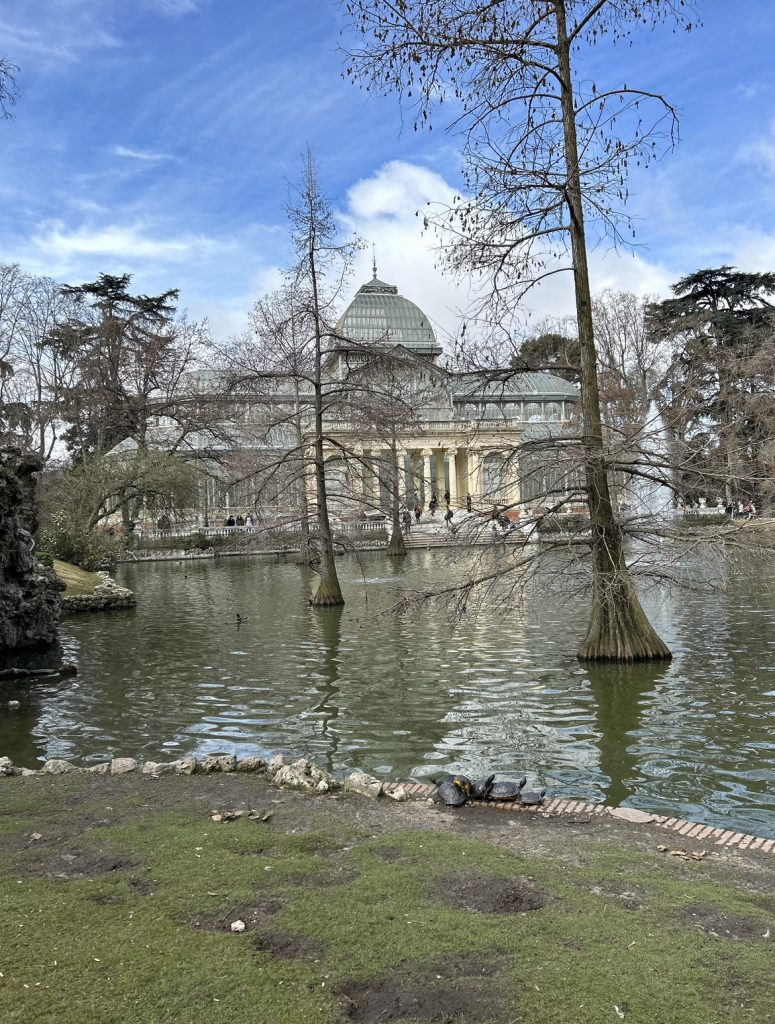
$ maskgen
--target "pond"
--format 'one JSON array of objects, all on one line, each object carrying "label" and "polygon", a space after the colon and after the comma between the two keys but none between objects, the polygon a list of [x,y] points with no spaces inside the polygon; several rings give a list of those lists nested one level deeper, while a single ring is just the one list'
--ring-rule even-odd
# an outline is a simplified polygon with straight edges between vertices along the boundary
[{"label": "pond", "polygon": [[65,619],[61,630],[67,655],[79,664],[78,678],[3,688],[0,698],[18,698],[22,708],[0,719],[0,752],[31,768],[48,757],[63,757],[85,765],[121,755],[153,760],[221,752],[305,755],[336,773],[357,767],[389,777],[426,779],[440,770],[527,775],[551,794],[640,808],[775,837],[775,600],[762,578],[730,579],[725,591],[711,594],[664,593],[645,600],[649,616],[676,656],[671,663],[629,667],[581,665],[574,656],[588,619],[583,599],[537,590],[522,608],[489,604],[456,620],[435,604],[397,616],[392,609],[402,590],[442,584],[454,570],[447,550],[437,548],[392,561],[378,552],[342,558],[338,563],[348,605],[342,610],[314,610],[307,603],[315,581],[311,573],[275,556],[120,566],[118,578],[138,593],[137,610]]}]

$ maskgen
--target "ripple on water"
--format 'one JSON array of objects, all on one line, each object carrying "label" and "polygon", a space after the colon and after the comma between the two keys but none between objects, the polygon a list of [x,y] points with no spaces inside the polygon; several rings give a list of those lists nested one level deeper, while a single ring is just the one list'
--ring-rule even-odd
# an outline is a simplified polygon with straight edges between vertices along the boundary
[{"label": "ripple on water", "polygon": [[[29,733],[0,723],[0,749],[28,764],[31,757],[63,756],[87,762],[121,754],[157,760],[172,749],[176,754],[301,752],[330,767],[356,766],[417,779],[447,767],[472,773],[527,774],[555,795],[622,803],[775,836],[775,752],[771,741],[775,669],[770,663],[775,610],[768,595],[752,609],[748,581],[730,581],[727,593],[709,596],[671,594],[646,606],[675,655],[672,663],[647,666],[579,666],[574,652],[587,624],[583,601],[545,592],[520,615],[484,603],[477,619],[451,620],[435,607],[398,618],[389,611],[401,586],[424,590],[450,577],[449,565],[434,552],[413,552],[394,577],[380,556],[341,561],[347,607],[318,613],[306,605],[312,579],[295,566],[260,560],[235,559],[192,564],[183,583],[178,566],[166,563],[122,567],[121,577],[139,594],[136,612],[67,620],[63,625],[63,649],[79,666],[79,689],[46,684],[28,691]],[[239,626],[203,615],[202,608],[238,609],[249,618]]]}]

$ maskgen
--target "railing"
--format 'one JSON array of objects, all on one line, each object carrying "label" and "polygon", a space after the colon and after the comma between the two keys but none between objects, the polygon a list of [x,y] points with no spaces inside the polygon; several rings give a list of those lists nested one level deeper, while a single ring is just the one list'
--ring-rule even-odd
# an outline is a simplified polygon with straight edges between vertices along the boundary
[{"label": "railing", "polygon": [[[198,533],[206,538],[225,537],[240,535],[260,535],[274,532],[283,533],[295,533],[301,531],[301,524],[297,521],[287,523],[257,524],[250,526],[228,526],[218,527],[178,526],[163,530],[157,529],[139,528],[136,532],[140,540],[157,540],[189,537]],[[386,520],[331,524],[334,532],[382,532],[386,526]],[[318,529],[317,524],[310,523],[310,531],[313,535]]]}]

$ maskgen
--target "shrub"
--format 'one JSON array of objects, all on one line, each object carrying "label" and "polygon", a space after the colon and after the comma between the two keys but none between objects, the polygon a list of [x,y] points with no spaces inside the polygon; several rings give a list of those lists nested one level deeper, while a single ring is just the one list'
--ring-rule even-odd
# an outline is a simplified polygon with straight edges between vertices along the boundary
[{"label": "shrub", "polygon": [[45,567],[49,568],[53,568],[54,558],[48,551],[36,551],[36,556],[39,563]]},{"label": "shrub", "polygon": [[75,565],[88,571],[109,570],[115,566],[118,557],[125,545],[122,534],[104,530],[91,532],[72,525],[64,514],[55,513],[51,517],[47,529],[40,534],[39,542],[44,551],[53,557]]}]

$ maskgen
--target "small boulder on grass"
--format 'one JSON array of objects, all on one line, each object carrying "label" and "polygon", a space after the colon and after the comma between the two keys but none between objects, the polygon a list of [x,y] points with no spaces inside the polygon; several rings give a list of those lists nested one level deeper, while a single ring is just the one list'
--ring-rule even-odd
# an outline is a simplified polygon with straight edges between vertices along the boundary
[{"label": "small boulder on grass", "polygon": [[373,776],[361,771],[354,771],[351,775],[346,778],[344,782],[344,786],[345,792],[351,792],[374,799],[381,797],[384,791],[382,782]]},{"label": "small boulder on grass", "polygon": [[15,776],[21,774],[21,769],[17,768],[7,755],[0,758],[0,777],[5,776]]},{"label": "small boulder on grass", "polygon": [[288,765],[284,765],[277,770],[273,777],[274,784],[279,787],[307,793],[325,793],[339,788],[340,784],[328,773],[302,758]]},{"label": "small boulder on grass", "polygon": [[41,770],[44,774],[57,775],[80,772],[82,770],[64,759],[50,759],[46,761]]}]

